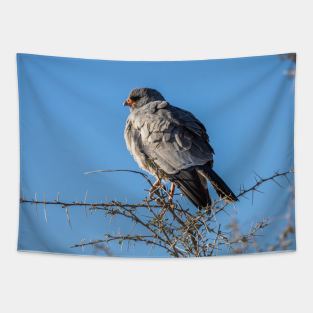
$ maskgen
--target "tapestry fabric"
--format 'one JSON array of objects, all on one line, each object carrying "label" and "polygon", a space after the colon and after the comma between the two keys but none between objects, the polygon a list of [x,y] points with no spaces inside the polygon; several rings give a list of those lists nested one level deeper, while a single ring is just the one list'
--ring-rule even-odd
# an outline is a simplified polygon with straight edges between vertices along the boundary
[{"label": "tapestry fabric", "polygon": [[294,104],[296,55],[291,53],[277,55],[209,60],[179,61],[125,61],[93,60],[25,54],[17,54],[20,119],[20,204],[18,250],[87,255],[122,257],[203,257],[275,251],[295,250],[294,151]]}]

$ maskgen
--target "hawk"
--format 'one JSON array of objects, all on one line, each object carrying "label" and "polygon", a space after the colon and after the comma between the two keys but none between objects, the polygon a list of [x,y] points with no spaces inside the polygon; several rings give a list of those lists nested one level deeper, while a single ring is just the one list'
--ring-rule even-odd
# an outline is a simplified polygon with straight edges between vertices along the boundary
[{"label": "hawk", "polygon": [[203,124],[191,113],[170,104],[157,90],[149,88],[138,88],[131,91],[123,105],[130,107],[130,113],[127,120],[124,132],[124,136],[128,150],[140,167],[156,177],[156,181],[150,191],[152,193],[161,186],[161,180],[171,181],[169,196],[171,201],[174,195],[175,185],[198,209],[210,207],[211,203],[211,198],[208,191],[207,180],[211,183],[219,196],[227,201],[232,202],[238,200],[234,193],[213,169],[213,159],[214,151],[209,142],[209,138]]}]

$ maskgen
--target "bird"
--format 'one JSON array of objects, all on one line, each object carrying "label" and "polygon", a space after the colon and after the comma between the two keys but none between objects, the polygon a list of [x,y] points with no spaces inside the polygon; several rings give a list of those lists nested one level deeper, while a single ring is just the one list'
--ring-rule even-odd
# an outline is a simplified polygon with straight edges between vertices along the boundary
[{"label": "bird", "polygon": [[157,178],[150,190],[150,196],[162,185],[162,180],[171,182],[168,200],[172,201],[176,186],[186,198],[198,209],[211,208],[212,200],[208,190],[208,180],[212,185],[218,196],[228,202],[238,201],[237,197],[224,181],[213,169],[213,159],[214,151],[209,142],[209,137],[204,126],[193,114],[188,111],[172,105],[164,98],[160,92],[152,88],[134,88],[129,94],[123,104],[131,109],[124,130],[124,137],[127,149],[140,167]]}]

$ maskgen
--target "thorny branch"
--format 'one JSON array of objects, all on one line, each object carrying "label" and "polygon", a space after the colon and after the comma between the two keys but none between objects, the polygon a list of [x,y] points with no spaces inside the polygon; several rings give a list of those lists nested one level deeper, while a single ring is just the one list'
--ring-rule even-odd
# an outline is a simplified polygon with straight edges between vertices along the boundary
[{"label": "thorny branch", "polygon": [[[108,219],[117,216],[128,220],[131,224],[140,225],[127,234],[105,234],[101,239],[86,241],[74,244],[71,248],[82,248],[89,246],[102,250],[111,256],[110,243],[114,242],[123,247],[126,243],[128,247],[135,244],[141,243],[154,248],[158,247],[171,256],[175,257],[208,256],[217,255],[228,250],[230,254],[247,252],[252,247],[257,251],[261,251],[257,244],[256,238],[269,223],[266,219],[254,225],[245,235],[241,233],[237,221],[233,218],[230,224],[223,227],[217,220],[216,216],[222,212],[226,213],[226,208],[235,205],[229,203],[224,199],[216,197],[212,202],[212,207],[202,210],[184,207],[176,197],[171,202],[168,191],[164,185],[154,191],[153,197],[148,197],[137,203],[130,203],[117,201],[99,202],[86,202],[87,194],[86,192],[84,201],[72,202],[61,201],[58,193],[57,199],[52,201],[38,200],[37,193],[32,200],[21,198],[20,202],[34,204],[37,210],[38,205],[43,205],[45,210],[47,206],[59,206],[65,209],[68,222],[70,226],[69,207],[83,207],[90,211],[102,211]],[[264,184],[271,181],[281,186],[277,179],[283,177],[289,182],[288,177],[293,171],[275,172],[271,177],[263,178],[256,174],[255,183],[248,188],[242,187],[237,195],[239,199],[251,194],[253,199],[254,192],[262,192],[258,189]],[[291,243],[289,236],[295,231],[290,220],[288,225],[279,238],[278,243],[270,246],[270,250],[287,249]],[[142,176],[150,187],[153,185],[147,174],[138,171],[125,170],[102,170],[87,173],[85,174],[104,172],[129,172]]]}]

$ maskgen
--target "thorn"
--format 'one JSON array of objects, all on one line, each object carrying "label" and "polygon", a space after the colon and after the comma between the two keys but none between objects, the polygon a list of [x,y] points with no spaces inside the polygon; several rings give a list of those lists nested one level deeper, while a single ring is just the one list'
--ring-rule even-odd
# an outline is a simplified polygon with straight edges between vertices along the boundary
[{"label": "thorn", "polygon": [[291,183],[287,175],[284,175],[284,177],[291,186]]},{"label": "thorn", "polygon": [[44,202],[43,200],[44,204],[43,202],[44,206],[44,215],[46,223],[48,222],[47,216],[46,203],[46,195],[44,192]]},{"label": "thorn", "polygon": [[[87,200],[88,190],[86,190],[84,198],[84,204],[86,204]],[[87,206],[85,205],[84,209],[85,207],[85,215],[88,216],[87,211]]]},{"label": "thorn", "polygon": [[261,180],[263,180],[263,179],[257,172],[253,171],[256,176]]},{"label": "thorn", "polygon": [[274,177],[273,180],[279,187],[283,188],[283,186],[276,181]]},{"label": "thorn", "polygon": [[254,191],[258,192],[263,194],[264,192],[259,190],[255,188]]},{"label": "thorn", "polygon": [[70,214],[69,207],[66,207],[65,210],[66,214],[67,222],[70,228],[72,229],[71,221],[70,218]]},{"label": "thorn", "polygon": [[38,205],[37,201],[38,203],[37,196],[37,192],[35,192],[35,198],[34,196],[35,200],[35,208],[36,214],[38,217]]}]

